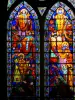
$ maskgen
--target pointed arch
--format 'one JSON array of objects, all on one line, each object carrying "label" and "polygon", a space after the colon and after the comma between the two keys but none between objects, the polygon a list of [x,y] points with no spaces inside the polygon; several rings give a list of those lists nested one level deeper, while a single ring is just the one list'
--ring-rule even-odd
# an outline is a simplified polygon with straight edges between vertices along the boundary
[{"label": "pointed arch", "polygon": [[74,47],[75,41],[74,43],[75,34],[74,36],[75,30],[75,16],[73,12],[67,5],[62,2],[57,2],[57,3],[53,5],[51,9],[49,10],[45,20],[44,29],[45,33],[44,31],[44,60],[45,58],[44,63],[44,71],[45,69],[44,78],[44,96],[47,97],[51,97],[51,94],[50,94],[53,88],[58,85],[60,80],[69,85],[73,90],[74,87],[73,86],[75,85],[73,79],[74,78],[73,75],[74,74],[73,71],[74,65],[73,63],[75,62],[74,55]]},{"label": "pointed arch", "polygon": [[[40,29],[38,17],[35,11],[34,10],[27,2],[23,1],[12,11],[9,17],[7,24],[7,39],[6,37],[7,43],[7,95],[8,99],[12,94],[13,99],[14,98],[22,96],[27,97],[27,96],[34,97],[36,96],[40,97],[40,36],[39,29]],[[17,95],[16,90],[16,89],[20,92],[24,91],[24,95]],[[21,85],[25,84],[24,85],[26,84],[26,88],[25,88]],[[31,91],[30,95],[29,92],[27,94],[28,89],[29,90]],[[23,90],[26,89],[27,87],[27,90]],[[21,89],[22,91],[19,90]],[[32,92],[31,90],[32,88]]]},{"label": "pointed arch", "polygon": [[72,5],[75,9],[75,0],[68,0]]}]

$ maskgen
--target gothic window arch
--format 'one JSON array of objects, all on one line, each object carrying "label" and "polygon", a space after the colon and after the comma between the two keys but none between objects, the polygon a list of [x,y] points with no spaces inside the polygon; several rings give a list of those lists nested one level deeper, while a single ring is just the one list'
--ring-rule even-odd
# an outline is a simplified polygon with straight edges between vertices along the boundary
[{"label": "gothic window arch", "polygon": [[[75,16],[73,12],[72,9],[73,10],[74,4],[70,5],[71,6],[72,10],[66,4],[71,4],[67,1],[71,1],[69,0],[63,1],[66,3],[58,2],[53,5],[54,1],[47,3],[48,7],[46,7],[45,3],[44,5],[37,3],[38,0],[34,0],[35,2],[33,5],[36,3],[37,7],[34,7],[34,9],[26,2],[23,0],[21,3],[21,0],[8,0],[8,2],[7,9],[10,14],[7,24],[7,38],[6,36],[7,42],[7,96],[8,98],[17,99],[17,97],[22,97],[21,99],[26,97],[26,100],[28,99],[29,100],[39,98],[36,100],[40,100],[43,94],[44,99],[47,100],[45,97],[53,98],[50,100],[59,100],[60,94],[66,94],[64,93],[59,93],[59,87],[58,89],[60,82],[61,82],[68,85],[72,91],[74,90],[75,92],[75,79],[74,75],[75,71],[75,56],[74,58],[75,52]],[[62,92],[63,86],[60,85],[60,92]],[[19,5],[15,7],[15,8],[13,7],[17,4]],[[65,92],[66,90],[66,85],[64,88]],[[36,8],[37,13],[34,11]],[[48,9],[50,5],[51,9]],[[48,12],[47,16],[46,17],[47,10]],[[58,91],[55,91],[57,87]],[[53,90],[54,90],[53,94],[51,94]],[[13,12],[11,10],[14,8]],[[22,87],[25,86],[27,87]],[[56,97],[54,96],[57,95]],[[61,98],[62,99],[63,95]]]},{"label": "gothic window arch", "polygon": [[73,6],[75,9],[75,0],[68,0]]},{"label": "gothic window arch", "polygon": [[[12,11],[9,17],[7,24],[7,97],[10,98],[12,93],[12,97],[17,98],[17,95],[15,91],[20,91],[24,93],[24,95],[18,95],[18,97],[22,96],[26,96],[40,97],[40,36],[39,29],[40,29],[38,17],[35,11],[34,10],[27,2],[23,1]],[[24,84],[27,87],[22,88],[21,86]],[[26,89],[28,89],[24,91],[24,88]],[[31,91],[30,95],[29,92],[30,91]],[[29,89],[29,91],[27,90]]]},{"label": "gothic window arch", "polygon": [[[74,66],[75,60],[75,56],[74,58],[75,52],[74,54],[75,50],[75,41],[74,43],[75,39],[75,16],[72,10],[65,4],[61,2],[58,2],[52,6],[50,10],[49,10],[45,20],[44,29],[44,60],[45,58],[44,63],[44,72],[45,70],[44,77],[44,96],[47,97],[51,97],[51,94],[51,93],[55,86],[56,86],[61,82],[59,81],[63,81],[66,85],[67,83],[72,90],[75,88],[73,86],[75,85],[74,78],[75,64]],[[57,94],[58,95],[59,95],[58,91]],[[55,98],[54,95],[52,97]]]}]

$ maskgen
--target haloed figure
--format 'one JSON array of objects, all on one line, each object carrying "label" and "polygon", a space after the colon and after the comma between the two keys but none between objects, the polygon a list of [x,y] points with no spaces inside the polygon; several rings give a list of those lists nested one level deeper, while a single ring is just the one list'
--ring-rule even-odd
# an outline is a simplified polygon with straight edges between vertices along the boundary
[{"label": "haloed figure", "polygon": [[[53,29],[49,30],[52,31],[52,35],[51,33],[49,40],[51,45],[51,50],[52,54],[50,60],[51,58],[51,61],[58,63],[59,63],[59,67],[63,70],[64,78],[66,73],[67,76],[66,77],[67,79],[65,80],[69,80],[67,82],[69,86],[73,86],[73,73],[72,68],[73,70],[72,60],[73,62],[72,56],[73,56],[71,52],[70,47],[71,47],[70,44],[72,41],[72,40],[71,36],[67,35],[68,31],[67,33],[67,29],[69,30],[70,34],[72,34],[71,29],[72,29],[71,25],[72,26],[68,20],[66,19],[69,17],[67,17],[63,8],[59,7],[56,11],[56,14],[53,18],[55,19],[55,27],[54,31]],[[58,60],[53,60],[56,59]]]}]

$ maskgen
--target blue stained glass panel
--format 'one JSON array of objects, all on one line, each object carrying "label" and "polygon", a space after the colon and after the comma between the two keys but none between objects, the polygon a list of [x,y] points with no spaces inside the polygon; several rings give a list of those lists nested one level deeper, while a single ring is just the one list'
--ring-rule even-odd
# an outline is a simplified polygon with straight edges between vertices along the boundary
[{"label": "blue stained glass panel", "polygon": [[27,10],[30,11],[33,9],[30,5],[25,2],[24,3],[25,8],[29,9]]},{"label": "blue stained glass panel", "polygon": [[49,97],[49,87],[45,87],[44,90],[44,95],[45,97]]},{"label": "blue stained glass panel", "polygon": [[36,13],[35,13],[33,9],[30,13],[31,13],[34,19],[38,19],[38,17]]},{"label": "blue stained glass panel", "polygon": [[36,96],[39,97],[40,95],[40,87],[36,87]]}]

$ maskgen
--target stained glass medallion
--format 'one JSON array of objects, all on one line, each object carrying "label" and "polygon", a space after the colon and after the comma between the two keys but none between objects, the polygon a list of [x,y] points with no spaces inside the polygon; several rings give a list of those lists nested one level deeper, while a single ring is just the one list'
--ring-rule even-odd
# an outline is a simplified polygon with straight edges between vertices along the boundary
[{"label": "stained glass medallion", "polygon": [[7,23],[7,94],[8,98],[11,97],[13,97],[15,99],[18,97],[33,97],[33,100],[36,97],[40,97],[40,37],[39,28],[40,30],[39,24],[38,17],[36,13],[30,5],[28,5],[25,1],[21,3],[11,12],[9,19]]},{"label": "stained glass medallion", "polygon": [[44,13],[47,7],[38,7],[39,12],[41,15],[41,17]]},{"label": "stained glass medallion", "polygon": [[[70,8],[65,4],[61,2],[59,2],[52,6],[52,7],[49,11],[46,17],[45,21],[44,32],[45,30],[44,35],[44,97],[55,98],[54,95],[51,94],[53,90],[57,90],[55,89],[59,86],[60,82],[61,82],[68,85],[73,92],[73,90],[75,85],[74,84],[74,73],[75,75],[74,70],[75,70],[74,68],[75,64],[74,66],[75,59],[74,55],[75,55],[74,51],[75,45],[74,47],[75,42],[74,44],[75,35],[74,37],[75,29],[75,19],[74,14]],[[57,97],[60,97],[59,94],[60,93],[56,91],[57,93]],[[62,87],[60,88],[64,89],[67,87],[62,88]],[[53,99],[51,100],[55,100],[57,99]]]}]

